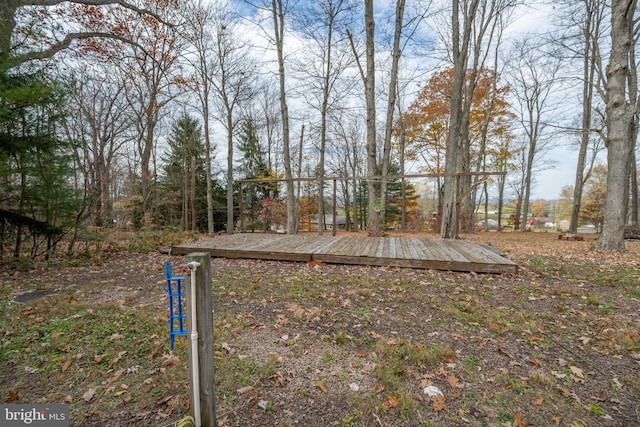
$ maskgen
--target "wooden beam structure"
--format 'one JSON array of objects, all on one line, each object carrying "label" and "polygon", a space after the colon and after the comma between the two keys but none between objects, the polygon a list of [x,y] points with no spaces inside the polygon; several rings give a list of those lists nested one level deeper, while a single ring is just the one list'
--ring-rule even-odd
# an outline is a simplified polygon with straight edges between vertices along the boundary
[{"label": "wooden beam structure", "polygon": [[326,236],[241,233],[230,235],[224,235],[202,241],[174,246],[171,254],[182,255],[197,251],[208,251],[212,257],[238,258],[304,262],[316,261],[327,263],[361,265],[406,267],[411,268],[484,273],[517,273],[518,265],[489,248],[469,241],[448,239],[400,237],[372,237]]}]

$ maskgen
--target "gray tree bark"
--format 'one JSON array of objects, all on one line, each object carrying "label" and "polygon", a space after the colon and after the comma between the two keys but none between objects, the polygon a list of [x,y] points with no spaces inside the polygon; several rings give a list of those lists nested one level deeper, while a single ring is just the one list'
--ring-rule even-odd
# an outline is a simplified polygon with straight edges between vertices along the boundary
[{"label": "gray tree bark", "polygon": [[628,203],[627,192],[629,176],[629,159],[634,145],[632,140],[634,121],[635,105],[631,104],[627,97],[627,85],[629,81],[629,59],[632,46],[634,15],[636,10],[637,0],[612,0],[611,35],[612,48],[606,71],[607,81],[605,86],[606,94],[606,111],[608,127],[608,133],[606,141],[608,166],[607,189],[603,230],[597,246],[600,250],[621,251],[625,250],[624,232]]},{"label": "gray tree bark", "polygon": [[444,179],[442,203],[442,213],[440,234],[442,238],[454,239],[458,237],[458,219],[456,174],[459,162],[459,147],[461,140],[463,113],[463,103],[464,87],[472,25],[479,4],[479,0],[472,0],[468,8],[464,8],[463,27],[461,33],[460,24],[460,0],[453,0],[452,17],[452,53],[454,64],[454,78],[452,87],[450,120],[445,163],[445,171],[446,175]]},{"label": "gray tree bark", "polygon": [[577,161],[572,210],[568,233],[577,234],[584,185],[590,174],[590,168],[586,170],[588,149],[590,141],[592,122],[592,113],[596,72],[600,59],[598,54],[599,48],[599,37],[603,6],[600,0],[584,0],[584,6],[585,18],[583,23],[582,40],[584,49],[582,53],[583,67],[582,120],[581,124],[580,147]]},{"label": "gray tree bark", "polygon": [[[397,0],[396,5],[394,38],[392,52],[392,62],[388,93],[388,99],[386,117],[382,165],[382,177],[388,176],[390,166],[391,138],[394,124],[393,122],[397,91],[398,79],[398,71],[401,54],[400,41],[402,33],[405,3],[405,0]],[[380,219],[383,225],[386,224],[387,186],[387,181],[384,177],[381,182],[381,198]]]},{"label": "gray tree bark", "polygon": [[373,11],[373,0],[365,0],[365,21],[366,43],[366,65],[365,88],[367,135],[366,133],[368,192],[368,211],[369,235],[374,236],[380,235],[379,224],[379,213],[377,210],[377,203],[379,195],[375,183],[376,178],[378,174],[377,167],[376,124],[375,91],[375,27]]}]

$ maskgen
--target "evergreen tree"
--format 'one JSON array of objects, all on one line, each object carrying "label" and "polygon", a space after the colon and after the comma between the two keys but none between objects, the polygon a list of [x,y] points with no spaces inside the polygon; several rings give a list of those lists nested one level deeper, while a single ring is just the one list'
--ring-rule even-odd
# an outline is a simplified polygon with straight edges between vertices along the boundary
[{"label": "evergreen tree", "polygon": [[0,256],[4,253],[5,244],[12,242],[14,256],[20,255],[30,233],[30,252],[32,257],[53,248],[66,229],[77,225],[80,217],[81,201],[79,193],[72,185],[72,141],[62,137],[61,126],[64,116],[64,92],[59,84],[50,81],[41,73],[28,74],[7,71],[0,68]]},{"label": "evergreen tree", "polygon": [[160,208],[165,223],[169,225],[175,225],[179,224],[182,229],[195,231],[201,229],[205,229],[207,224],[206,207],[206,181],[205,146],[203,141],[201,128],[197,120],[184,113],[173,125],[168,142],[169,148],[165,162],[163,182],[164,193],[160,203]]},{"label": "evergreen tree", "polygon": [[[251,180],[275,178],[275,174],[270,170],[266,160],[266,154],[258,138],[256,124],[252,117],[248,117],[241,125],[240,132],[238,149],[243,155],[239,170],[243,179],[247,179]],[[244,185],[243,190],[243,194],[244,198],[243,202],[250,223],[250,227],[255,228],[258,224],[257,222],[261,216],[266,216],[261,214],[265,201],[269,199],[273,202],[278,200],[279,187],[277,183],[249,183]]]}]

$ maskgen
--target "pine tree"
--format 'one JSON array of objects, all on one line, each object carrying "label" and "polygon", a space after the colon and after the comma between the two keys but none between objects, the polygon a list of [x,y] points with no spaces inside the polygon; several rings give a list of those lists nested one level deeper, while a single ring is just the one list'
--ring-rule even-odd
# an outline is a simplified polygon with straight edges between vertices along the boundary
[{"label": "pine tree", "polygon": [[27,241],[26,236],[30,233],[30,253],[32,257],[53,249],[67,228],[76,226],[80,218],[81,200],[79,193],[72,185],[72,141],[62,137],[61,124],[64,118],[64,94],[60,84],[48,80],[43,74],[10,73],[0,66],[0,256],[4,250],[5,244],[12,241],[14,257],[20,256]]},{"label": "pine tree", "polygon": [[184,114],[173,124],[170,136],[168,140],[169,149],[165,161],[163,184],[164,193],[160,205],[160,209],[164,217],[164,222],[170,225],[180,224],[181,229],[195,231],[206,228],[207,223],[206,210],[206,181],[205,148],[200,125],[196,119]]}]

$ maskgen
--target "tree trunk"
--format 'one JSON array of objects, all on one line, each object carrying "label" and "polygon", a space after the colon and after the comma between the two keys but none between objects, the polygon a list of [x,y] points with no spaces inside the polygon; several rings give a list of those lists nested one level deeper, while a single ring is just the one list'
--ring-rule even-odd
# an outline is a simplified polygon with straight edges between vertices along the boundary
[{"label": "tree trunk", "polygon": [[[209,236],[213,235],[215,230],[214,219],[213,188],[212,169],[211,162],[212,164],[211,154],[212,148],[209,127],[209,92],[208,79],[206,76],[203,80],[203,122],[205,142],[206,181],[207,216],[207,231]],[[233,220],[233,215],[230,219]]]},{"label": "tree trunk", "polygon": [[227,116],[227,189],[226,193],[227,199],[227,227],[226,234],[233,234],[234,228],[234,212],[233,189],[234,182],[233,175],[233,154],[234,150],[233,143],[233,137],[232,124],[228,113]]},{"label": "tree trunk", "polygon": [[0,62],[7,60],[11,49],[11,37],[16,24],[15,19],[15,14],[20,4],[16,1],[10,0],[6,0],[0,3]]},{"label": "tree trunk", "polygon": [[286,100],[286,95],[285,74],[283,45],[284,41],[284,8],[281,0],[272,0],[272,13],[274,24],[275,39],[277,51],[279,76],[280,96],[280,103],[283,132],[283,159],[285,171],[287,199],[287,233],[291,235],[296,234],[298,225],[296,203],[291,165],[290,152],[290,142],[289,121],[288,108]]},{"label": "tree trunk", "polygon": [[318,235],[322,237],[325,226],[324,184],[325,168],[325,158],[327,134],[327,118],[330,93],[330,80],[332,69],[332,48],[333,26],[335,15],[329,12],[329,21],[327,31],[326,54],[323,81],[323,88],[321,112],[320,156],[319,163],[318,198]]},{"label": "tree trunk", "polygon": [[606,71],[607,76],[606,91],[606,112],[608,125],[607,146],[608,156],[607,194],[605,206],[603,230],[598,245],[598,249],[613,251],[625,251],[624,234],[624,228],[628,203],[625,193],[629,180],[629,159],[634,145],[632,140],[634,107],[629,102],[626,96],[626,91],[629,75],[628,63],[632,41],[634,14],[636,7],[636,0],[612,0],[611,30],[612,48],[608,65]]},{"label": "tree trunk", "polygon": [[522,207],[522,221],[520,224],[520,231],[526,231],[527,227],[527,223],[529,210],[530,200],[532,172],[535,152],[535,142],[530,142],[530,148],[528,153],[526,165],[525,170],[525,175],[523,188]]},{"label": "tree trunk", "polygon": [[597,3],[586,2],[586,17],[584,25],[584,46],[583,69],[583,87],[581,137],[580,146],[576,170],[576,175],[574,188],[573,205],[568,233],[573,234],[577,234],[582,197],[585,181],[585,170],[591,129],[592,115],[593,93],[597,60],[596,49],[598,45],[597,34],[597,29],[600,25],[599,18],[600,14],[596,14],[594,9]]},{"label": "tree trunk", "polygon": [[366,111],[367,134],[366,138],[368,189],[368,201],[369,235],[374,236],[380,235],[378,220],[379,214],[377,210],[378,200],[377,188],[375,180],[378,174],[377,167],[376,140],[376,117],[375,94],[375,27],[373,11],[373,0],[365,0],[365,20],[366,42],[366,68],[365,89]]},{"label": "tree trunk", "polygon": [[464,25],[462,35],[460,31],[459,8],[459,0],[453,0],[452,17],[452,25],[453,31],[452,40],[454,67],[454,74],[451,97],[451,107],[445,164],[445,174],[442,200],[441,237],[451,239],[458,238],[457,180],[456,175],[459,162],[459,148],[462,135],[463,103],[464,87],[468,57],[468,51],[471,34],[472,24],[478,5],[478,0],[473,0],[469,6],[469,13],[464,15]]},{"label": "tree trunk", "polygon": [[400,39],[402,34],[405,0],[397,0],[396,7],[395,26],[393,47],[392,54],[392,62],[388,94],[388,99],[385,128],[385,133],[383,149],[381,190],[381,199],[380,218],[383,225],[386,224],[387,190],[387,181],[386,177],[389,173],[390,165],[391,139],[394,124],[393,121],[397,90],[399,60],[401,56]]},{"label": "tree trunk", "polygon": [[[631,202],[631,212],[630,221],[636,226],[639,222],[638,195],[637,173],[636,164],[636,157],[635,150],[631,150],[630,167],[630,179],[629,186],[630,184]],[[634,137],[632,141],[636,141],[636,137]],[[637,123],[636,126],[637,129]]]},{"label": "tree trunk", "polygon": [[191,195],[190,199],[191,209],[191,231],[196,233],[197,229],[197,211],[196,188],[196,156],[191,156]]}]

